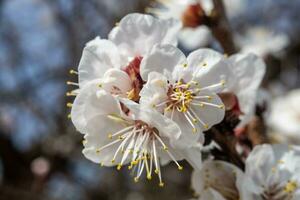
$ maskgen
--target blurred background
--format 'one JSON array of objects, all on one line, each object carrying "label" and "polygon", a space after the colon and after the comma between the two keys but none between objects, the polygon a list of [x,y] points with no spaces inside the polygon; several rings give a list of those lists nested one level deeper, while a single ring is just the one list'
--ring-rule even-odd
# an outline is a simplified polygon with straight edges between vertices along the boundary
[{"label": "blurred background", "polygon": [[[77,77],[68,73],[72,69],[76,69],[85,43],[97,36],[105,38],[113,26],[125,15],[132,12],[144,12],[145,8],[154,3],[147,0],[0,0],[0,200],[33,200],[37,199],[62,200],[83,200],[87,199],[116,200],[189,199],[193,195],[190,185],[191,168],[184,163],[185,169],[180,174],[175,166],[168,166],[163,169],[166,187],[159,188],[156,181],[149,182],[145,180],[135,184],[126,169],[120,172],[113,168],[102,168],[84,158],[81,152],[82,148],[82,135],[76,131],[67,117],[70,111],[66,104],[73,101],[72,97],[66,97],[66,92],[75,88],[65,85],[66,81],[76,81]],[[300,12],[300,0],[225,0],[226,10],[235,40],[241,50],[245,52],[253,51],[264,58],[268,66],[267,72],[263,86],[270,106],[274,97],[285,95],[289,91],[300,87]],[[218,43],[212,37],[204,45],[220,50]],[[270,135],[274,132],[270,126]],[[300,125],[300,110],[298,118]]]}]

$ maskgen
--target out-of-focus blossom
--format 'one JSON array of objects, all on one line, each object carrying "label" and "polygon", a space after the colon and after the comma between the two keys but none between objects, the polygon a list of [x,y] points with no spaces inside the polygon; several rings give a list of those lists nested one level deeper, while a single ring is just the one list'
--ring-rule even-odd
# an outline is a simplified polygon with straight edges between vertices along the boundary
[{"label": "out-of-focus blossom", "polygon": [[246,161],[246,168],[245,172],[246,178],[243,182],[241,193],[241,199],[258,200],[270,199],[287,200],[296,200],[300,198],[300,151],[299,147],[295,146],[281,145],[261,145],[255,147],[250,154]]},{"label": "out-of-focus blossom", "polygon": [[[118,25],[109,33],[109,39],[101,39],[98,37],[87,44],[83,51],[83,54],[79,64],[78,71],[70,71],[79,75],[79,83],[68,82],[69,84],[78,85],[80,89],[87,84],[90,84],[103,89],[115,95],[128,98],[134,100],[139,99],[138,94],[143,83],[139,75],[139,66],[142,59],[151,49],[156,43],[177,45],[176,33],[181,26],[173,20],[159,20],[149,15],[137,14],[129,14],[122,19]],[[76,127],[80,132],[84,132],[83,128],[86,124],[86,120],[79,113],[85,109],[84,98],[82,99],[75,98],[74,104],[77,104],[76,109],[72,109],[71,116]],[[79,90],[75,90],[67,94],[76,96],[79,92]]]},{"label": "out-of-focus blossom", "polygon": [[243,53],[254,53],[258,55],[263,57],[268,55],[271,54],[276,56],[279,53],[288,45],[289,41],[288,37],[286,35],[278,33],[277,34],[271,31],[271,30],[264,27],[251,27],[246,30],[244,35],[236,35],[237,42],[241,49],[242,54]]},{"label": "out-of-focus blossom", "polygon": [[258,89],[264,76],[266,69],[265,64],[263,60],[257,56],[253,54],[236,54],[229,57],[227,61],[228,61],[230,68],[234,77],[229,80],[233,82],[228,86],[228,91],[234,94],[237,98],[238,109],[240,109],[241,115],[240,120],[241,118],[240,126],[244,125],[249,122],[255,113],[255,108],[258,91]]},{"label": "out-of-focus blossom", "polygon": [[89,92],[90,94],[84,103],[89,104],[90,112],[83,113],[88,120],[86,127],[83,153],[87,158],[96,163],[99,163],[104,166],[116,166],[119,171],[123,165],[130,164],[128,168],[133,170],[135,176],[134,180],[137,182],[145,170],[147,179],[152,179],[153,174],[157,174],[159,179],[159,185],[164,186],[161,173],[160,165],[173,161],[181,171],[183,167],[176,161],[187,157],[187,160],[192,159],[194,163],[201,165],[201,157],[200,150],[196,151],[183,148],[183,144],[179,149],[176,141],[180,138],[184,136],[176,123],[152,109],[148,109],[128,99],[120,99],[121,103],[113,96],[103,90],[94,88],[86,85],[79,95],[83,95],[90,90],[95,92]]},{"label": "out-of-focus blossom", "polygon": [[239,189],[238,188],[243,177],[243,172],[238,168],[232,164],[221,161],[205,161],[201,170],[193,172],[192,179],[192,186],[199,200],[233,200],[240,199]]},{"label": "out-of-focus blossom", "polygon": [[215,92],[224,90],[228,77],[231,77],[230,71],[223,55],[209,49],[200,49],[193,52],[186,58],[180,50],[170,45],[157,45],[148,56],[144,58],[141,64],[142,79],[147,81],[140,93],[141,98],[140,100],[142,104],[146,104],[158,110],[176,122],[180,127],[189,137],[187,137],[191,146],[199,140],[202,144],[204,140],[202,132],[208,129],[215,124],[219,123],[224,117],[225,110],[222,101]]},{"label": "out-of-focus blossom", "polygon": [[48,160],[42,157],[41,157],[34,159],[31,164],[31,171],[37,176],[41,177],[45,177],[49,172],[50,168],[50,164]]},{"label": "out-of-focus blossom", "polygon": [[203,163],[203,167],[200,171],[196,171],[193,173],[192,184],[194,189],[199,196],[200,200],[208,199],[215,200],[233,200],[237,199],[246,200],[264,200],[268,199],[281,200],[295,200],[299,199],[300,193],[299,187],[300,179],[300,150],[298,146],[278,145],[260,145],[255,147],[246,160],[246,168],[244,173],[239,169],[233,165],[222,161],[207,161]]},{"label": "out-of-focus blossom", "polygon": [[267,118],[269,126],[272,132],[270,137],[274,136],[278,140],[282,142],[286,142],[296,144],[300,144],[300,108],[299,104],[300,100],[300,90],[295,90],[285,95],[277,98],[272,102],[271,109],[270,117]]},{"label": "out-of-focus blossom", "polygon": [[146,11],[164,19],[169,19],[171,18],[176,19],[182,22],[183,26],[182,30],[178,34],[179,39],[183,46],[188,49],[195,49],[198,47],[207,45],[211,40],[211,35],[210,31],[207,27],[202,24],[204,24],[205,16],[210,14],[211,10],[212,12],[213,5],[211,0],[169,0],[167,1],[157,1],[160,3],[155,7],[151,7],[146,9]]}]

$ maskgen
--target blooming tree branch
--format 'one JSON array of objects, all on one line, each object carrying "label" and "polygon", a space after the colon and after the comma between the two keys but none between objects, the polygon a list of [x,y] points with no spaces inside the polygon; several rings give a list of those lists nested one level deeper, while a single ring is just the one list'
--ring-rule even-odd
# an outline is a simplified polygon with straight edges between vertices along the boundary
[{"label": "blooming tree branch", "polygon": [[235,44],[233,39],[233,35],[226,15],[224,4],[222,0],[213,0],[213,3],[214,7],[211,13],[208,17],[208,20],[206,20],[206,25],[211,29],[212,33],[214,36],[218,41],[226,54],[231,55],[237,52],[237,48]]}]

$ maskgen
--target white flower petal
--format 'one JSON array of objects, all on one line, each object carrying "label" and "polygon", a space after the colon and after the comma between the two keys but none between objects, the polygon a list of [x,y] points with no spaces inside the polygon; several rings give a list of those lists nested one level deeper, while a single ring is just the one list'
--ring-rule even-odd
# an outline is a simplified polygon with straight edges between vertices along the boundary
[{"label": "white flower petal", "polygon": [[141,76],[143,80],[147,81],[148,75],[151,72],[157,72],[162,74],[166,76],[170,79],[175,66],[184,64],[186,59],[184,54],[177,48],[171,45],[161,45],[157,44],[159,45],[155,45],[151,52],[144,57],[141,63]]},{"label": "white flower petal", "polygon": [[86,129],[88,133],[85,136],[85,147],[83,153],[85,157],[94,162],[103,164],[105,166],[113,166],[121,161],[121,152],[117,157],[114,164],[112,163],[112,159],[117,149],[121,142],[119,142],[109,147],[99,150],[102,147],[114,141],[114,140],[109,139],[108,135],[115,133],[125,128],[122,124],[108,118],[107,115],[98,115],[90,119],[87,124]]},{"label": "white flower petal", "polygon": [[179,41],[182,45],[184,48],[193,50],[199,48],[199,47],[203,47],[207,45],[211,42],[212,38],[212,36],[210,30],[205,26],[200,26],[196,28],[190,28],[186,27],[181,30],[178,35],[179,39]]},{"label": "white flower petal", "polygon": [[[181,130],[183,134],[181,134],[180,138],[177,140],[175,145],[179,147],[180,148],[189,148],[194,146],[200,143],[201,144],[205,143],[204,142],[204,136],[200,129],[197,129],[195,133],[193,132],[193,128],[181,112],[174,111],[172,120],[177,123]],[[165,112],[165,115],[171,119],[172,111],[167,111],[169,112]]]},{"label": "white flower petal", "polygon": [[122,97],[126,97],[127,94],[125,93],[129,92],[132,88],[132,83],[127,73],[121,70],[117,69],[110,69],[106,71],[103,77],[100,82],[102,88],[108,92],[112,94],[121,96]]},{"label": "white flower petal", "polygon": [[130,109],[130,113],[132,118],[135,120],[140,120],[146,123],[155,128],[159,131],[159,136],[163,137],[168,138],[171,145],[173,145],[178,139],[181,135],[182,134],[180,129],[178,125],[168,118],[162,115],[158,112],[153,109],[150,109],[146,107],[142,107],[138,104],[134,102],[127,99],[120,99],[120,101],[125,104],[124,105]]},{"label": "white flower petal", "polygon": [[182,150],[181,153],[185,159],[186,160],[188,161],[190,165],[195,169],[193,170],[200,170],[202,166],[202,156],[201,151],[202,145],[199,144],[198,146],[191,147],[187,149]]},{"label": "white flower petal", "polygon": [[[150,72],[148,76],[148,80],[140,92],[140,104],[146,106],[150,108],[160,104],[168,99],[167,93],[169,88],[168,87],[167,78],[161,74],[156,72]],[[161,112],[162,112],[164,107],[162,106],[157,106],[156,109]]]},{"label": "white flower petal", "polygon": [[71,112],[71,118],[74,125],[78,131],[84,134],[87,132],[85,127],[89,119],[90,119],[97,115],[105,113],[120,113],[120,108],[119,103],[109,94],[103,90],[98,87],[99,80],[95,80],[88,83],[81,89],[79,93],[76,97],[73,104]]},{"label": "white flower petal", "polygon": [[199,196],[198,200],[226,200],[220,193],[213,189],[210,188],[206,190],[201,194],[200,193],[200,198]]},{"label": "white flower petal", "polygon": [[134,13],[126,15],[120,22],[117,28],[114,29],[109,35],[109,39],[115,43],[120,49],[123,53],[127,55],[132,57],[141,56],[145,55],[155,44],[160,43],[173,42],[176,46],[176,39],[173,39],[176,28],[171,28],[171,26],[175,25],[174,22],[170,22],[165,20],[160,20],[148,15]]},{"label": "white flower petal", "polygon": [[237,177],[243,176],[242,171],[235,166],[229,163],[221,161],[207,161],[204,162],[201,170],[193,172],[192,181],[192,185],[195,191],[200,195],[204,192],[209,188],[216,190],[219,193],[226,199],[239,199],[239,192],[236,185]]},{"label": "white flower petal", "polygon": [[106,71],[111,68],[120,68],[120,56],[117,47],[110,41],[97,38],[87,43],[87,44],[83,51],[82,57],[80,61],[78,69],[79,75],[79,84],[81,88],[89,81],[96,79],[101,78]]},{"label": "white flower petal", "polygon": [[242,121],[240,125],[241,126],[249,122],[254,114],[255,110],[256,97],[258,88],[264,76],[266,68],[265,64],[262,59],[258,57],[253,54],[237,54],[232,56],[228,59],[230,63],[229,67],[233,73],[236,78],[232,80],[232,84],[229,84],[229,90],[237,95],[239,103],[241,110],[244,114],[241,118]]},{"label": "white flower petal", "polygon": [[213,87],[208,90],[218,92],[224,90],[225,87],[221,85],[227,86],[228,78],[233,78],[232,73],[229,68],[227,63],[225,61],[223,55],[215,51],[208,49],[201,49],[194,51],[188,56],[187,61],[187,67],[183,68],[181,75],[181,79],[182,77],[186,83],[192,80],[197,81],[200,87],[206,87],[217,84],[222,84],[218,87]]},{"label": "white flower petal", "polygon": [[211,98],[209,99],[199,99],[199,105],[195,105],[191,106],[191,107],[204,124],[208,125],[206,126],[198,122],[202,129],[202,131],[205,131],[209,129],[214,125],[220,123],[223,119],[225,115],[225,107],[222,101],[219,96],[215,94],[208,91],[204,91],[199,93],[199,96],[208,96]]}]

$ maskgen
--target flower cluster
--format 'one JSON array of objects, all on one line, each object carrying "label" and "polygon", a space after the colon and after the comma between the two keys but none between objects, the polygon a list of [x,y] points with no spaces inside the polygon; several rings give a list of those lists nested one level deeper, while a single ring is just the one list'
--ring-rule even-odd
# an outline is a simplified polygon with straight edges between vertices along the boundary
[{"label": "flower cluster", "polygon": [[[250,120],[254,113],[256,93],[265,71],[265,66],[262,60],[253,54],[237,54],[229,57],[210,49],[199,49],[192,52],[187,56],[177,47],[177,34],[181,27],[181,23],[173,19],[157,19],[149,15],[137,14],[129,14],[123,18],[109,34],[108,39],[102,39],[98,37],[86,44],[77,71],[72,70],[71,73],[78,74],[79,83],[67,82],[79,87],[66,95],[76,95],[74,102],[67,105],[72,107],[71,118],[76,129],[84,135],[84,145],[83,154],[90,160],[103,166],[116,166],[119,171],[125,165],[134,172],[134,181],[138,181],[144,173],[149,181],[154,175],[158,177],[160,186],[164,186],[163,178],[160,167],[172,161],[180,171],[184,167],[178,162],[184,159],[199,171],[202,167],[201,150],[205,141],[205,132],[223,120],[226,110],[233,110],[241,119],[241,126],[245,124]],[[229,104],[224,100],[227,95],[234,98]]]},{"label": "flower cluster", "polygon": [[282,145],[276,144],[278,145],[260,145],[255,147],[246,160],[246,168],[244,173],[234,165],[221,161],[205,161],[201,170],[194,172],[192,179],[192,184],[200,200],[232,200],[236,199],[249,200],[263,200],[267,199],[282,200],[295,200],[300,198],[300,191],[299,187],[300,179],[300,156],[300,148],[295,146]]}]

